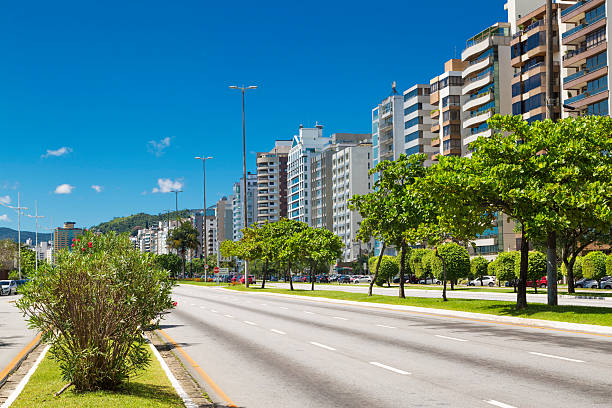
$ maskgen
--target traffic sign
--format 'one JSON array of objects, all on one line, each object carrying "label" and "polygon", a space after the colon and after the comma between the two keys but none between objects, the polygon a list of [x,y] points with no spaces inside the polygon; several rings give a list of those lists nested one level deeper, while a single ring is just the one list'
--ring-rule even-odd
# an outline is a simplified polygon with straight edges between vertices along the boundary
[{"label": "traffic sign", "polygon": [[219,267],[215,267],[214,269],[214,273],[216,274],[219,273],[219,269],[220,271]]},{"label": "traffic sign", "polygon": [[209,265],[207,264],[205,264],[204,267],[205,270],[208,270],[209,269]]}]

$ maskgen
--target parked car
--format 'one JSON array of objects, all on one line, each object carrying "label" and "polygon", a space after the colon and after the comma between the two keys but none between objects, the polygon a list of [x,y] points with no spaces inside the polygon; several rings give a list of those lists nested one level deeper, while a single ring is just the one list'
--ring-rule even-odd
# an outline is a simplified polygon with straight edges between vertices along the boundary
[{"label": "parked car", "polygon": [[581,278],[583,279],[578,280],[575,285],[576,288],[591,288],[595,289],[599,287],[599,285],[597,281],[591,279],[585,278]]},{"label": "parked car", "polygon": [[279,280],[279,278],[277,276],[273,275],[271,276],[270,276],[269,280],[275,282]]},{"label": "parked car", "polygon": [[4,280],[0,281],[0,295],[7,295],[16,294],[17,292],[17,284],[15,280]]},{"label": "parked car", "polygon": [[363,283],[370,283],[372,282],[372,278],[369,276],[364,275],[360,276],[357,276],[352,279],[352,283],[356,284]]},{"label": "parked car", "polygon": [[[249,275],[248,278],[248,282],[249,284],[253,284],[256,283],[256,279],[255,279],[254,275]],[[245,283],[244,275],[240,277],[240,283],[243,284]]]},{"label": "parked car", "polygon": [[443,283],[439,280],[433,277],[429,277],[429,278],[419,280],[418,283],[421,284],[439,284]]},{"label": "parked car", "polygon": [[600,283],[600,288],[603,289],[612,289],[612,277],[608,276],[607,276],[603,278],[602,279]]},{"label": "parked car", "polygon": [[472,280],[468,282],[468,286],[487,286],[491,287],[495,286],[496,282],[496,280],[495,276],[484,276],[483,275],[482,280],[479,278]]},{"label": "parked car", "polygon": [[343,276],[339,276],[337,280],[339,284],[340,283],[351,283],[351,277],[346,275],[341,275]]},{"label": "parked car", "polygon": [[542,288],[546,288],[547,286],[547,277],[545,276],[543,276],[535,282],[535,286],[534,283],[534,282],[529,280],[526,282],[526,286],[528,287],[532,287],[536,286]]},{"label": "parked car", "polygon": [[318,277],[317,275],[316,281],[320,283],[329,283],[329,278],[327,276],[323,275],[319,275]]}]

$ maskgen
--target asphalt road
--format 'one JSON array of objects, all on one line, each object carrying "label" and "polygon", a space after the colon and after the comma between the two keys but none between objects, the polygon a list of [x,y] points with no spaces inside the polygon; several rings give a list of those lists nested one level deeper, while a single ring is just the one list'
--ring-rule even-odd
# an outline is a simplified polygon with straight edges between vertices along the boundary
[{"label": "asphalt road", "polygon": [[[485,300],[516,301],[516,293],[490,292],[485,292],[462,290],[457,290],[451,291],[449,286],[447,286],[447,298],[476,299]],[[591,299],[571,298],[567,295],[561,295],[558,299],[558,305],[572,305],[581,306],[612,307],[612,297],[607,297],[596,299]],[[343,291],[355,293],[368,293],[368,286],[362,286],[343,284],[315,284],[315,289],[322,290]],[[441,298],[441,290],[413,289],[409,287],[405,287],[405,296],[412,297]],[[398,296],[398,287],[377,287],[376,284],[373,288],[373,294],[380,295]],[[542,294],[527,294],[528,303],[547,303],[547,295],[544,291]],[[266,287],[289,288],[289,283],[267,282]],[[294,288],[305,289],[310,289],[310,284],[294,283]]]},{"label": "asphalt road", "polygon": [[[237,405],[243,407],[507,407],[612,407],[612,341],[611,337],[475,321],[420,313],[373,309],[365,305],[350,306],[269,295],[236,292],[210,287],[179,285],[172,296],[179,304],[162,322],[162,326]],[[216,394],[210,393],[214,400],[222,402]]]},{"label": "asphalt road", "polygon": [[35,338],[36,332],[28,329],[26,322],[20,311],[16,307],[14,301],[20,296],[13,295],[9,296],[0,296],[0,371],[2,371],[15,356],[28,344]]}]

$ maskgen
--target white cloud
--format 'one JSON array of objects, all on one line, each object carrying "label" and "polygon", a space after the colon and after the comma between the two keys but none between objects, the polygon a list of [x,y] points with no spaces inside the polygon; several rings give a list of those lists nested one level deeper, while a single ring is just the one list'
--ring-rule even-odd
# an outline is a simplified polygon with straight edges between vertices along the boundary
[{"label": "white cloud", "polygon": [[103,187],[98,185],[93,185],[90,187],[98,193],[100,193],[103,189]]},{"label": "white cloud", "polygon": [[67,184],[62,184],[58,186],[57,186],[54,192],[56,193],[54,194],[71,194],[72,191],[75,187],[71,185]]},{"label": "white cloud", "polygon": [[174,181],[168,178],[167,179],[161,178],[158,181],[158,187],[153,188],[152,193],[168,193],[174,190],[181,190],[184,185],[181,178]]},{"label": "white cloud", "polygon": [[158,142],[153,140],[148,142],[147,144],[147,148],[149,152],[154,154],[157,158],[163,155],[165,149],[169,147],[170,145],[171,138],[169,137],[165,137]]},{"label": "white cloud", "polygon": [[58,157],[66,155],[72,152],[72,148],[68,147],[61,147],[60,149],[54,150],[47,149],[46,153],[41,156],[43,158],[47,158],[51,156],[56,157]]},{"label": "white cloud", "polygon": [[0,196],[0,203],[6,204],[10,204],[11,203],[11,199],[9,195],[5,195],[7,196]]},{"label": "white cloud", "polygon": [[11,221],[8,216],[7,214],[2,214],[4,215],[0,215],[0,221],[3,222],[9,222]]}]

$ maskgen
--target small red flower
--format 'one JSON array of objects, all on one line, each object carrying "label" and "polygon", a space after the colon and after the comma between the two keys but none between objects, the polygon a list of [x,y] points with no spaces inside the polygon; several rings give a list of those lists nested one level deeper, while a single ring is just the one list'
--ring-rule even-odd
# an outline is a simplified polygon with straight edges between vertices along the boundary
[{"label": "small red flower", "polygon": [[85,251],[85,248],[82,248],[82,251]]},{"label": "small red flower", "polygon": [[76,239],[74,238],[73,237],[72,242],[75,242]]},{"label": "small red flower", "polygon": [[76,242],[79,242],[79,239],[76,239]]},{"label": "small red flower", "polygon": [[75,247],[75,244],[70,245],[73,247]]},{"label": "small red flower", "polygon": [[92,248],[93,245],[92,242],[89,242],[88,244],[89,248]]}]

